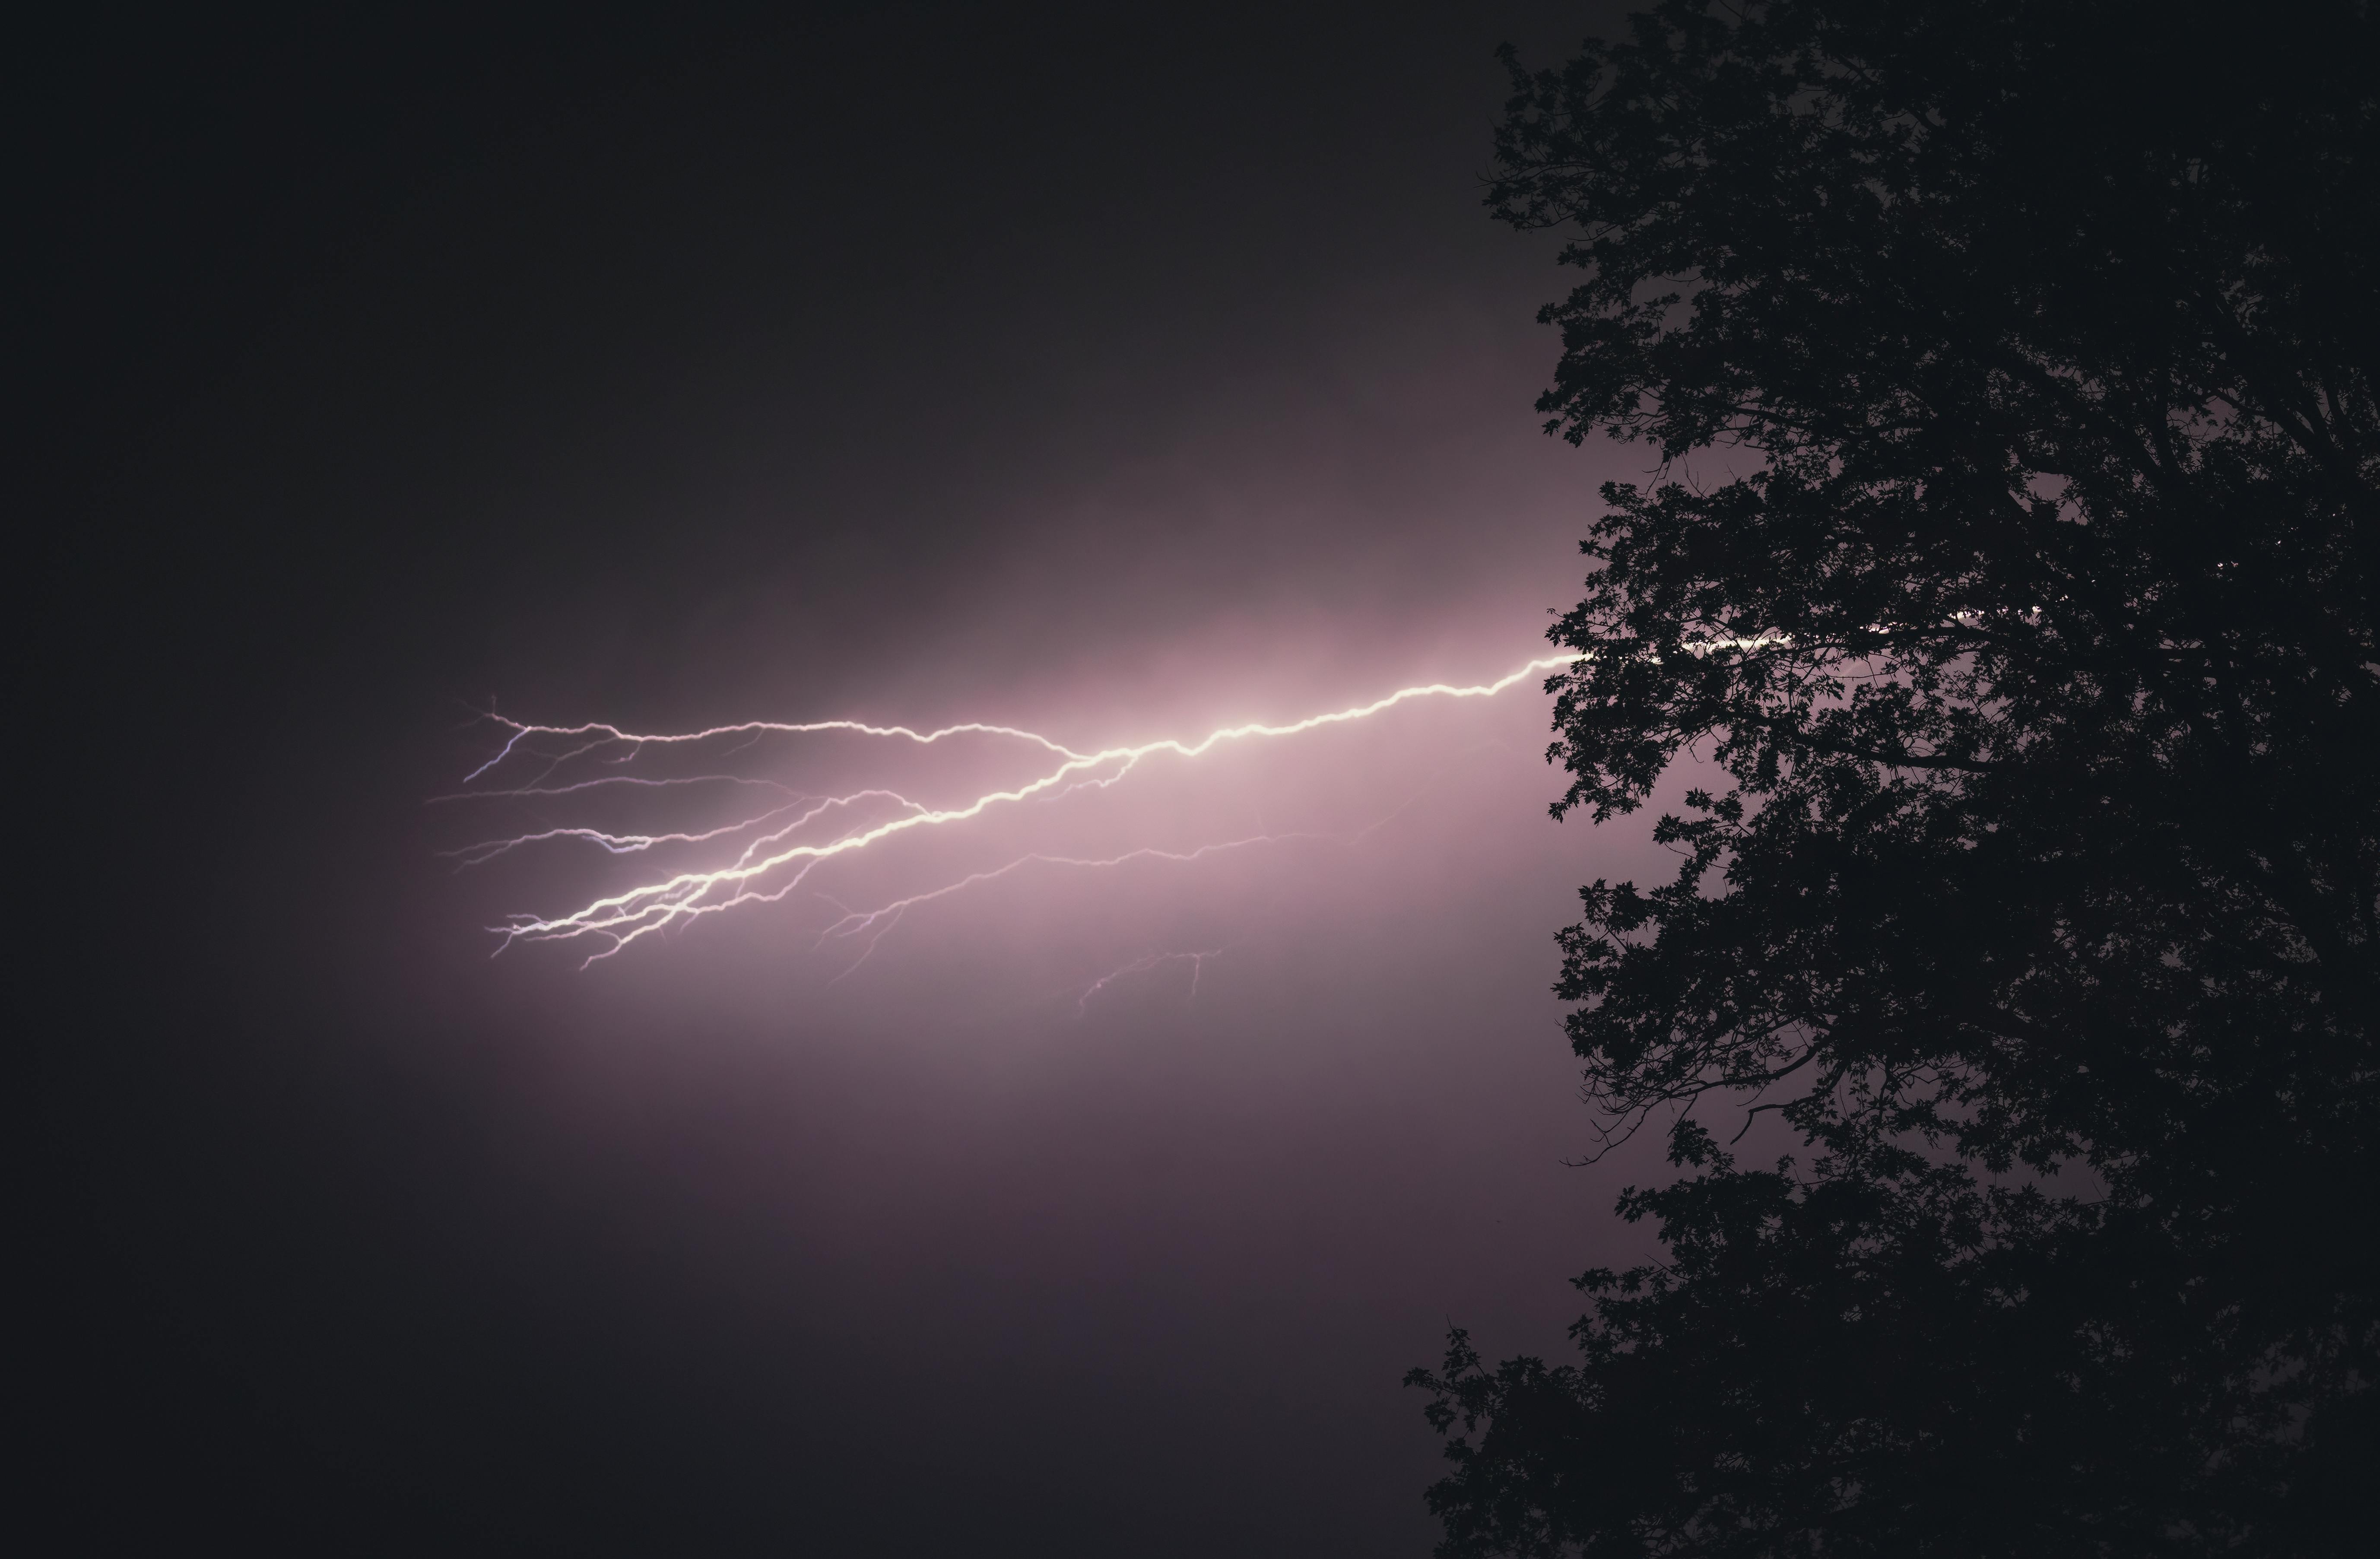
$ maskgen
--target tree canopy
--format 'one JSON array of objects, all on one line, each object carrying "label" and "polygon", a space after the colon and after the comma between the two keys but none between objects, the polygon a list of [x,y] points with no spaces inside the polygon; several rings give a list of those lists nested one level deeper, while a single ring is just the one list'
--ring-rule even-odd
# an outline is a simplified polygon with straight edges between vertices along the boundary
[{"label": "tree canopy", "polygon": [[[1513,70],[1489,201],[1502,221],[1562,233],[1577,285],[1541,314],[1561,335],[1548,429],[1641,443],[1658,476],[1604,488],[1584,598],[1552,633],[1585,657],[1552,682],[1567,811],[1601,821],[1640,808],[1683,754],[1701,782],[1655,830],[1681,861],[1666,883],[1593,883],[1561,944],[1570,1036],[1609,1129],[1665,1128],[1678,1179],[1622,1195],[1621,1213],[1655,1224],[1664,1256],[1636,1270],[1587,1272],[1575,1360],[1486,1362],[1460,1331],[1426,1386],[1452,1465],[1430,1494],[1449,1555],[2362,1553],[2380,1454],[2380,33],[2363,3],[2236,7],[2122,0],[1666,2],[1554,70]],[[1728,1139],[1782,1129],[1790,1156],[1741,1161]]]}]

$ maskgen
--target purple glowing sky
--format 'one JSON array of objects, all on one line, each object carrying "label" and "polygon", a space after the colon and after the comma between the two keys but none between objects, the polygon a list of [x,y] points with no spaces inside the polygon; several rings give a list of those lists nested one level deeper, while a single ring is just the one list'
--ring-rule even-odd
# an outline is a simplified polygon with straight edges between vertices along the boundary
[{"label": "purple glowing sky", "polygon": [[[1398,1378],[1459,1321],[1494,1350],[1559,1349],[1577,1271],[1639,1248],[1608,1209],[1645,1152],[1566,1168],[1594,1144],[1548,989],[1580,883],[1664,870],[1643,828],[1553,824],[1541,670],[1490,698],[1415,697],[1368,718],[1147,761],[844,853],[774,900],[673,926],[587,966],[602,944],[492,936],[735,854],[783,822],[620,853],[622,837],[730,830],[776,808],[875,792],[787,837],[813,843],[1050,775],[1064,756],[1013,737],[916,743],[828,732],[578,753],[549,731],[488,770],[515,722],[677,734],[749,722],[1011,726],[1081,753],[1342,711],[1421,684],[1488,685],[1546,654],[1545,612],[1572,601],[1596,484],[1642,474],[1643,455],[1546,440],[1530,408],[1554,350],[1530,316],[1560,284],[1547,247],[1493,228],[1476,206],[1502,36],[1548,53],[1591,24],[1553,7],[1487,18],[1455,6],[1234,24],[1185,7],[1148,39],[903,13],[866,37],[787,36],[545,118],[407,188],[340,271],[241,346],[124,483],[126,511],[195,542],[172,588],[194,630],[150,653],[162,739],[194,780],[141,804],[192,853],[198,906],[145,988],[158,1099],[91,1151],[144,1170],[133,1219],[189,1328],[356,1484],[589,1551],[784,1552],[797,1531],[827,1553],[965,1551],[1152,1554],[1426,1553],[1436,1446]],[[468,788],[548,791],[598,777],[724,780],[441,801]]]},{"label": "purple glowing sky", "polygon": [[[478,865],[422,881],[461,1016],[510,1006],[536,1046],[506,1061],[540,1175],[662,1310],[700,1329],[671,1352],[825,1354],[853,1384],[808,1387],[865,1422],[883,1376],[934,1418],[862,1431],[941,1467],[980,1465],[985,1442],[1051,1443],[1063,1473],[993,1456],[1004,1478],[1090,1480],[1113,1510],[1175,1505],[1209,1489],[1419,1551],[1428,1529],[1413,1498],[1435,1449],[1394,1381],[1455,1319],[1512,1345],[1553,1349],[1575,1303],[1561,1277],[1627,1249],[1608,1202],[1639,1159],[1565,1168],[1593,1145],[1547,989],[1578,883],[1664,865],[1638,831],[1552,824],[1542,667],[1488,698],[1416,697],[1364,720],[1122,768],[1067,756],[1349,708],[1415,684],[1493,685],[1548,651],[1526,637],[1570,586],[1583,456],[1538,442],[1520,415],[1541,354],[1518,329],[1497,354],[1409,339],[1399,365],[1271,391],[1309,396],[1294,462],[1281,469],[1277,421],[1216,429],[1195,465],[1230,479],[1128,489],[1131,543],[1015,506],[985,550],[1016,556],[965,603],[918,612],[896,585],[830,661],[752,667],[753,617],[698,630],[674,662],[693,696],[643,692],[631,670],[615,699],[541,667],[567,694],[502,703],[512,719],[688,732],[716,722],[984,723],[1039,734],[919,743],[839,732],[731,734],[665,749],[536,731],[468,788],[546,791],[423,808],[422,854],[460,849]],[[605,938],[498,944],[486,930],[581,907],[807,840],[816,848],[1060,774],[1117,783],[1031,797],[756,879],[757,902],[650,936],[610,957]],[[443,745],[446,785],[506,749],[518,728],[455,715]],[[1513,487],[1516,469],[1542,484],[1489,522],[1443,518],[1464,489]],[[1122,481],[1131,450],[1065,461],[1071,481]],[[1465,426],[1480,448],[1410,447],[1411,426]],[[724,834],[613,854],[575,829],[610,836]],[[1259,580],[1218,579],[1218,558],[1270,549]]]}]

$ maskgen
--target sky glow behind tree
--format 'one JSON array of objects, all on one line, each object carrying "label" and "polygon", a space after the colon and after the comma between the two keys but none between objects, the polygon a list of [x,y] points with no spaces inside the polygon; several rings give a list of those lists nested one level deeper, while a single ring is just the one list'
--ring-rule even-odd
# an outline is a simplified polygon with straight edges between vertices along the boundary
[{"label": "sky glow behind tree", "polygon": [[[1594,1144],[1548,991],[1576,887],[1667,859],[1626,827],[1556,826],[1541,670],[1491,699],[1421,699],[1294,737],[1139,767],[1124,782],[928,831],[803,894],[581,966],[589,946],[514,945],[486,932],[644,881],[663,850],[617,855],[584,837],[457,869],[444,852],[551,829],[698,833],[813,795],[880,788],[935,804],[1048,772],[984,743],[889,747],[843,736],[672,758],[638,778],[723,773],[764,783],[515,798],[484,813],[429,798],[492,755],[500,715],[644,731],[839,718],[1044,732],[1078,752],[1363,705],[1408,687],[1488,684],[1545,653],[1596,485],[1643,459],[1543,438],[1530,407],[1554,346],[1529,322],[1558,284],[1545,248],[1495,228],[1479,209],[1495,45],[1567,49],[1599,17],[1563,9],[1372,6],[1288,22],[1190,9],[1026,21],[925,7],[757,34],[161,35],[96,44],[131,193],[91,220],[115,279],[93,289],[60,389],[99,431],[65,443],[85,521],[57,544],[76,631],[42,651],[104,682],[116,719],[67,816],[141,820],[142,840],[176,840],[175,908],[152,956],[78,944],[79,1012],[51,1120],[72,1166],[60,1204],[93,1210],[87,1303],[107,1343],[77,1391],[125,1465],[173,1468],[192,1529],[416,1551],[492,1532],[583,1553],[1419,1553],[1435,1459],[1417,1400],[1397,1384],[1450,1316],[1485,1341],[1548,1349],[1577,1301],[1562,1280],[1641,1248],[1607,1209],[1632,1169],[1563,1167]],[[74,879],[93,911],[156,882],[120,826]],[[845,916],[998,871],[963,893],[829,937]],[[216,95],[188,85],[189,58],[218,59]]]}]

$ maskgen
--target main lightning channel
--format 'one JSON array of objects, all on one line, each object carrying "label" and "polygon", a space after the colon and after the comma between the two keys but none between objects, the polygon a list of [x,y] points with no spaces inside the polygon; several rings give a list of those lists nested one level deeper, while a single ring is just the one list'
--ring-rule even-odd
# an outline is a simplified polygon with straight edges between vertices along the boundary
[{"label": "main lightning channel", "polygon": [[[1025,783],[988,791],[959,806],[929,807],[882,789],[811,800],[795,821],[749,842],[731,864],[710,870],[678,871],[553,916],[521,915],[490,930],[501,937],[498,951],[515,942],[592,939],[605,944],[587,962],[612,956],[649,933],[749,903],[778,901],[825,861],[857,853],[900,834],[967,822],[991,810],[1085,786],[1111,786],[1148,758],[1168,754],[1193,761],[1227,743],[1282,738],[1366,719],[1417,699],[1489,699],[1529,678],[1575,663],[1583,656],[1574,652],[1536,658],[1494,681],[1471,685],[1434,683],[1407,687],[1367,702],[1285,723],[1251,722],[1218,728],[1195,740],[1170,737],[1083,752],[1034,731],[973,721],[929,730],[847,720],[796,723],[748,722],[682,733],[643,734],[601,723],[552,726],[493,717],[511,733],[497,753],[465,777],[468,787],[517,757],[544,759],[545,768],[526,785],[463,792],[459,798],[550,795],[577,786],[547,786],[544,782],[572,760],[608,753],[610,761],[626,762],[648,746],[686,746],[730,737],[844,733],[930,745],[961,736],[990,736],[1025,743],[1059,760],[1052,767]],[[549,829],[506,840],[486,840],[457,854],[468,866],[548,838],[575,837],[623,855],[665,842],[694,842],[742,833],[792,809],[781,808],[744,823],[695,834],[610,834],[592,830]],[[896,814],[823,840],[794,840],[795,830],[828,810],[849,808],[870,797],[892,802]],[[571,745],[559,755],[536,749],[540,737],[557,737]],[[792,880],[763,888],[761,881],[789,871]]]}]

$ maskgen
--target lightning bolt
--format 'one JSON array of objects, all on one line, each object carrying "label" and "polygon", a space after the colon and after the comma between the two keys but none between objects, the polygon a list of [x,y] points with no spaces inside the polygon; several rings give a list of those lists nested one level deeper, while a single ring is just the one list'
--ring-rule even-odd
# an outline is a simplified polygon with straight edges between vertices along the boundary
[{"label": "lightning bolt", "polygon": [[1097,994],[1122,980],[1171,964],[1187,961],[1191,966],[1191,979],[1187,997],[1195,1000],[1206,961],[1221,956],[1228,948],[1217,947],[1208,949],[1149,954],[1135,959],[1102,975],[1089,984],[1076,996],[1075,1008],[1077,1017],[1087,1016],[1089,1002]]},{"label": "lightning bolt", "polygon": [[[742,907],[783,900],[826,863],[859,855],[900,836],[956,827],[1002,809],[1116,786],[1153,759],[1196,761],[1230,745],[1280,740],[1366,720],[1416,700],[1485,700],[1582,658],[1568,652],[1535,659],[1492,681],[1470,685],[1432,683],[1403,688],[1370,701],[1284,723],[1251,722],[1220,727],[1196,738],[1174,737],[1084,750],[1016,726],[969,721],[929,730],[852,720],[741,723],[681,733],[640,733],[603,722],[555,726],[487,716],[507,733],[496,752],[465,776],[463,788],[435,803],[506,799],[541,805],[613,789],[769,785],[727,773],[673,779],[614,774],[570,778],[574,765],[625,765],[650,749],[693,749],[733,740],[743,746],[771,737],[844,735],[928,748],[964,738],[991,739],[1038,756],[1045,766],[1031,777],[953,805],[930,805],[880,786],[822,798],[773,787],[790,799],[753,816],[709,829],[633,834],[564,822],[444,852],[466,869],[552,840],[577,841],[618,857],[640,856],[660,847],[740,845],[724,863],[669,872],[555,915],[516,914],[494,928],[499,952],[516,942],[586,941],[596,944],[586,963],[611,956],[645,936]],[[1138,859],[1188,860],[1291,836],[1266,834],[1180,851],[1140,849],[1103,858],[1033,854],[863,911],[834,904],[842,915],[819,935],[819,944],[857,940],[868,953],[905,910],[1031,866],[1115,867]],[[1079,1006],[1113,979],[1180,958],[1194,958],[1194,980],[1211,952],[1164,955],[1101,978],[1084,992]]]}]

